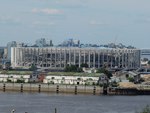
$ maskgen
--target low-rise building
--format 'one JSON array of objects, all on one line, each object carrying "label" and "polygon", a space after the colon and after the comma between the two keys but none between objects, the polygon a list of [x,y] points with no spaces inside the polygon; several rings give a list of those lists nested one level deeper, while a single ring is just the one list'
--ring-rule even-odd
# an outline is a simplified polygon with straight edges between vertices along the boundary
[{"label": "low-rise building", "polygon": [[18,81],[18,80],[22,81],[26,83],[29,82],[30,76],[31,75],[21,75],[9,74],[11,75],[0,74],[0,82],[13,82],[14,83]]},{"label": "low-rise building", "polygon": [[48,77],[47,75],[43,81],[43,83],[58,84],[70,84],[85,85],[90,85],[97,84],[99,77],[88,77],[74,76],[57,76],[53,75],[55,76],[50,75]]}]

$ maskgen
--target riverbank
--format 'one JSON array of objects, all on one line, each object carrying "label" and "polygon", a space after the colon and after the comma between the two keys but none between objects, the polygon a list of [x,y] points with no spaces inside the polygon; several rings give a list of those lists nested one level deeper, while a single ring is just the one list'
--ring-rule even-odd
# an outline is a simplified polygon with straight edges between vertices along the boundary
[{"label": "riverbank", "polygon": [[32,83],[0,83],[0,91],[6,92],[10,91],[21,92],[35,92],[42,93],[40,92],[51,93],[63,93],[76,94],[74,95],[80,94],[84,94],[97,95],[101,95],[106,91],[107,93],[105,94],[110,95],[150,95],[150,90],[148,89],[127,88],[118,88],[120,87],[112,88],[107,88],[104,92],[103,88],[99,86],[95,86],[79,85],[68,85],[52,84],[48,84]]},{"label": "riverbank", "polygon": [[86,94],[99,95],[103,93],[102,88],[98,86],[94,86],[78,85],[61,85],[51,84],[47,84],[31,83],[26,83],[22,84],[18,83],[0,83],[0,91],[6,92],[7,91],[25,92],[45,92],[60,93],[64,93],[79,94]]}]

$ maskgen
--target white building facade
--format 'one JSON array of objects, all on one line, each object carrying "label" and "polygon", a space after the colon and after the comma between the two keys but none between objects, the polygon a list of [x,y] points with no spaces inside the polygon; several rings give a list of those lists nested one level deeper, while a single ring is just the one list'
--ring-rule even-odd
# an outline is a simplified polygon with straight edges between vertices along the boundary
[{"label": "white building facade", "polygon": [[34,64],[39,67],[50,68],[61,68],[61,69],[65,68],[66,65],[75,65],[79,67],[82,65],[80,64],[88,64],[88,67],[91,68],[98,68],[106,66],[109,68],[125,68],[134,69],[140,67],[140,50],[136,49],[109,49],[93,48],[89,48],[61,47],[45,47],[41,48],[37,47],[12,47],[11,50],[11,64],[13,68],[20,67],[28,67]]},{"label": "white building facade", "polygon": [[71,84],[69,85],[73,84],[71,85],[75,84],[82,85],[88,84],[86,85],[92,85],[97,84],[97,83],[99,79],[99,77],[88,77],[74,76],[51,76],[53,75],[49,76],[50,75],[46,76],[44,80],[43,79],[43,83],[58,84]]}]

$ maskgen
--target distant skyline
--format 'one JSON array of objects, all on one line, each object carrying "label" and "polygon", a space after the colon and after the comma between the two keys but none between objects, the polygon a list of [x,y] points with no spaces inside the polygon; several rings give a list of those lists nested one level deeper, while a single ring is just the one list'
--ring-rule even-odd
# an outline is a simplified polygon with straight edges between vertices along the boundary
[{"label": "distant skyline", "polygon": [[150,15],[149,11],[150,11],[149,3],[150,5],[150,0],[0,0],[1,4],[0,5],[0,46],[6,46],[7,42],[13,41],[29,43],[34,43],[36,39],[43,38],[52,39],[54,44],[58,44],[67,39],[71,38],[80,40],[82,44],[83,43],[101,44],[116,43],[116,44],[121,43],[134,46],[138,48],[150,48]]}]

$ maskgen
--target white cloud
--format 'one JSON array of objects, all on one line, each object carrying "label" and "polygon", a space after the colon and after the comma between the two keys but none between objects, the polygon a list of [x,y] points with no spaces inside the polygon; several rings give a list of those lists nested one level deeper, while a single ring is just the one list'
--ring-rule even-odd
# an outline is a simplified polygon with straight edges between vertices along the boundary
[{"label": "white cloud", "polygon": [[56,9],[52,9],[48,8],[40,9],[34,8],[33,10],[32,8],[32,13],[42,13],[50,15],[55,15],[64,13],[60,10]]}]

